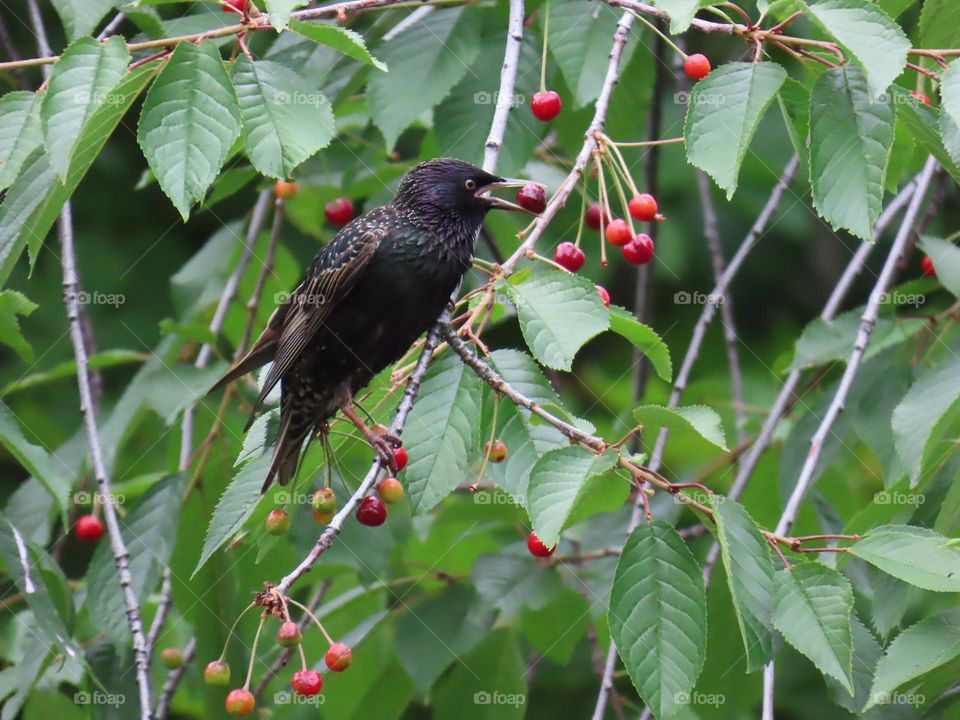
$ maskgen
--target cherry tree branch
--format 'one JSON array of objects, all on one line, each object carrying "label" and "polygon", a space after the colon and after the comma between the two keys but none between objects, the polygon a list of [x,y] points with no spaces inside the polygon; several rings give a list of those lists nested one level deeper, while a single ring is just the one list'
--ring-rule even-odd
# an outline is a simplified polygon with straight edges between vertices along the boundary
[{"label": "cherry tree branch", "polygon": [[[731,294],[728,289],[720,298],[714,299],[721,304],[721,317],[728,360],[738,443],[744,439],[746,420],[746,415],[744,406],[743,381],[738,349],[739,341],[733,313]],[[719,282],[725,268],[725,264],[716,211],[710,192],[710,180],[705,172],[697,170],[696,175],[703,217],[704,232],[712,262],[715,282]]]},{"label": "cherry tree branch", "polygon": [[523,38],[524,0],[510,0],[508,28],[499,88],[495,103],[494,113],[489,133],[484,148],[483,170],[493,172],[497,165],[510,111],[513,105],[516,77],[519,65],[519,56]]},{"label": "cherry tree branch", "polygon": [[[614,7],[620,7],[641,14],[669,21],[669,15],[663,10],[652,5],[634,0],[606,0],[607,4]],[[718,33],[734,35],[746,32],[748,28],[740,24],[721,23],[694,18],[691,23],[691,27],[705,33]]]},{"label": "cherry tree branch", "polygon": [[[862,363],[864,355],[877,321],[883,297],[894,274],[898,260],[907,244],[938,163],[933,157],[928,157],[909,205],[880,274],[877,279],[861,318],[854,346],[834,397],[817,430],[811,438],[811,445],[799,476],[774,532],[781,535],[788,531],[795,521],[800,504],[813,481],[824,443],[831,432],[834,423],[842,410]],[[763,720],[773,720],[773,698],[775,682],[775,667],[772,661],[764,668]]]},{"label": "cherry tree branch", "polygon": [[619,21],[614,36],[605,78],[595,105],[594,116],[585,134],[584,143],[574,162],[572,169],[549,200],[545,209],[537,218],[517,249],[502,265],[504,271],[508,273],[513,269],[517,262],[531,250],[540,236],[566,202],[568,198],[575,189],[598,145],[597,134],[604,130],[611,95],[619,77],[621,59],[634,19],[631,13],[625,12]]},{"label": "cherry tree branch", "polygon": [[70,336],[75,358],[80,399],[80,408],[87,437],[88,451],[101,500],[109,537],[110,548],[116,565],[128,622],[133,640],[134,657],[140,700],[140,720],[151,720],[151,693],[149,673],[149,658],[139,603],[133,588],[129,553],[123,538],[99,437],[93,404],[88,366],[88,358],[81,325],[76,260],[70,204],[64,206],[60,231],[64,301],[66,305]]}]

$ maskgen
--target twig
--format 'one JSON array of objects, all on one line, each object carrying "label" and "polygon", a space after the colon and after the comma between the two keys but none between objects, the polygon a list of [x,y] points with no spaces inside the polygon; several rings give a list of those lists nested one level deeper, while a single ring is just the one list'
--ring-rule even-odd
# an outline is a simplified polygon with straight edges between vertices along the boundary
[{"label": "twig", "polygon": [[[791,528],[795,520],[800,504],[813,480],[823,445],[843,407],[860,367],[873,330],[876,324],[883,296],[887,289],[900,255],[906,246],[937,165],[936,159],[928,158],[897,234],[862,315],[855,342],[845,370],[833,399],[818,428],[811,439],[811,446],[796,483],[775,529],[776,535],[782,535]],[[774,664],[771,660],[764,670],[763,720],[773,720],[773,698],[775,679]]]},{"label": "twig", "polygon": [[[745,259],[760,237],[777,208],[799,165],[799,158],[795,154],[788,163],[756,221],[719,279],[713,291],[713,296],[722,296],[726,289]],[[677,406],[699,352],[706,330],[716,311],[716,303],[706,303],[698,320],[689,346],[669,399],[668,407],[673,408]],[[592,720],[601,720],[612,682],[616,661],[617,651],[615,643],[611,641],[606,660],[604,678],[599,691]],[[664,446],[669,432],[667,428],[662,428],[659,433],[650,460],[650,469],[655,473],[661,465]],[[639,500],[635,503],[628,527],[628,536],[639,524],[643,511],[643,502]]]},{"label": "twig", "polygon": [[[875,223],[873,231],[874,241],[862,243],[849,262],[828,299],[819,318],[827,322],[834,319],[852,284],[864,266],[877,241],[894,218],[910,199],[915,191],[917,178],[913,178],[891,201]],[[799,368],[789,373],[758,435],[739,464],[737,474],[727,494],[733,501],[740,497],[760,458],[767,448],[780,421],[795,402],[794,393],[803,373]],[[704,584],[709,585],[713,569],[719,556],[719,544],[713,542],[703,565]]]},{"label": "twig", "polygon": [[254,324],[268,276],[273,272],[275,257],[284,216],[284,202],[282,198],[277,197],[274,202],[274,212],[270,237],[261,269],[250,297],[246,304],[248,315],[240,342],[235,353],[235,358],[239,359],[245,351],[250,340]]},{"label": "twig", "polygon": [[604,131],[607,112],[612,91],[618,80],[622,54],[634,19],[631,13],[625,12],[619,21],[614,36],[605,78],[595,105],[594,116],[586,132],[583,146],[575,159],[573,167],[533,224],[530,232],[525,235],[522,243],[503,265],[503,270],[509,273],[520,259],[526,256],[528,250],[532,249],[537,240],[575,189],[597,145],[597,133]]},{"label": "twig", "polygon": [[420,21],[434,10],[434,6],[430,5],[425,5],[415,10],[401,20],[383,35],[382,41],[387,42],[391,40]]},{"label": "twig", "polygon": [[147,654],[149,659],[155,649],[164,624],[172,605],[172,592],[171,571],[168,565],[164,568],[159,601],[158,602],[157,610],[147,636]]},{"label": "twig", "polygon": [[126,15],[122,12],[118,12],[114,17],[103,29],[97,36],[97,41],[103,41],[116,34],[126,18]]},{"label": "twig", "polygon": [[155,712],[155,717],[159,720],[165,718],[169,710],[170,703],[176,689],[183,677],[190,663],[194,660],[196,651],[196,642],[195,638],[191,638],[184,647],[183,652],[183,661],[181,666],[170,671],[162,687],[159,697]]},{"label": "twig", "polygon": [[[730,291],[726,291],[723,295],[713,300],[721,303],[721,318],[728,361],[738,443],[744,439],[746,424],[746,415],[744,407],[743,382],[738,348],[739,340],[735,324]],[[716,210],[710,192],[709,178],[703,171],[697,169],[696,173],[704,224],[704,232],[712,262],[715,282],[718,282],[725,268],[722,245],[719,233]]]},{"label": "twig", "polygon": [[[746,33],[748,29],[745,25],[715,22],[694,18],[690,26],[704,33],[721,33],[734,35]],[[624,8],[635,12],[665,20],[669,20],[669,15],[663,10],[648,4],[634,0],[605,0],[610,6]]]},{"label": "twig", "polygon": [[133,588],[129,559],[129,552],[124,542],[100,442],[94,411],[88,371],[88,356],[84,345],[80,317],[76,260],[70,207],[67,203],[62,211],[60,224],[61,260],[63,271],[63,290],[77,370],[81,412],[86,432],[89,453],[102,504],[111,550],[117,569],[129,626],[133,640],[134,657],[140,700],[140,720],[151,720],[149,659],[139,603]]},{"label": "twig", "polygon": [[490,172],[496,167],[515,93],[515,84],[523,35],[524,4],[523,0],[510,0],[508,28],[499,88],[490,129],[484,148],[483,169]]}]

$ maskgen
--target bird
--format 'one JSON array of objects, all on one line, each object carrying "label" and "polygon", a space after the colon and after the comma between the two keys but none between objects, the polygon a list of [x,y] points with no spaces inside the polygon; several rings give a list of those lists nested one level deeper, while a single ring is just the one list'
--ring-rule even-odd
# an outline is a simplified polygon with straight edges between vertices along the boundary
[{"label": "bird", "polygon": [[247,424],[248,429],[262,408],[265,399],[279,382],[281,390],[279,431],[261,492],[265,492],[275,479],[284,486],[296,475],[305,442],[316,432],[324,433],[329,421],[339,410],[360,430],[386,466],[396,473],[394,450],[401,445],[399,439],[382,426],[370,426],[358,415],[352,398],[381,371],[401,358],[417,338],[436,322],[471,265],[477,237],[489,209],[530,212],[517,204],[491,194],[498,188],[523,186],[530,181],[499,177],[469,163],[453,158],[437,158],[418,163],[401,178],[393,201],[370,210],[347,224],[318,252],[298,286],[273,311],[262,334],[210,390],[215,391],[243,375],[272,362]]}]

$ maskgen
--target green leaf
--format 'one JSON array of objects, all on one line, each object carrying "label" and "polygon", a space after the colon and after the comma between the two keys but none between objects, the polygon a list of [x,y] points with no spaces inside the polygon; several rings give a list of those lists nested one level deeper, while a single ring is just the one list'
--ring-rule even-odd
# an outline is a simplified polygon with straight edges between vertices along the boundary
[{"label": "green leaf", "polygon": [[69,40],[73,40],[79,36],[91,34],[105,16],[114,6],[116,0],[50,0],[62,21]]},{"label": "green leaf", "polygon": [[528,492],[527,506],[534,531],[544,544],[551,548],[557,543],[561,532],[566,526],[574,509],[596,491],[598,480],[613,467],[617,460],[615,452],[606,452],[598,457],[578,447],[571,446],[550,451],[541,457],[531,471]]},{"label": "green leaf", "polygon": [[0,209],[0,285],[5,282],[29,239],[31,262],[35,259],[44,239],[66,201],[73,193],[112,132],[158,69],[158,63],[150,63],[128,73],[112,94],[113,101],[102,106],[97,110],[82,133],[70,171],[64,183],[59,182],[45,155],[38,148],[26,160],[20,175],[7,192]]},{"label": "green leaf", "polygon": [[25,161],[34,150],[42,145],[42,136],[39,115],[39,109],[43,94],[26,91],[14,91],[0,97],[0,192],[9,187],[17,177]]},{"label": "green leaf", "polygon": [[525,608],[537,610],[546,606],[556,594],[561,586],[561,582],[556,572],[544,566],[532,563],[524,548],[524,555],[490,554],[480,556],[474,563],[472,569],[472,579],[479,595],[489,604],[498,608],[509,617],[517,614]]},{"label": "green leaf", "polygon": [[889,696],[900,686],[960,656],[960,609],[952,608],[934,617],[925,619],[910,627],[895,638],[878,662],[869,698],[863,709],[865,711],[876,705],[889,702]]},{"label": "green leaf", "polygon": [[696,560],[674,528],[660,520],[638,527],[629,537],[618,562],[610,597],[608,616],[610,631],[624,665],[641,698],[656,718],[670,716],[684,704],[678,701],[693,688],[704,664],[706,649],[706,597],[701,570]]},{"label": "green leaf", "polygon": [[[893,85],[891,89],[897,111],[898,122],[902,123],[911,133],[915,141],[933,155],[955,181],[960,182],[960,168],[944,144],[941,127],[941,114],[935,109],[912,98],[906,89]],[[943,116],[949,120],[949,115]]]},{"label": "green leaf", "polygon": [[740,504],[722,496],[713,496],[714,519],[735,613],[745,647],[747,672],[753,672],[762,668],[770,658],[773,650],[772,623],[774,585],[774,572],[769,545],[748,513]]},{"label": "green leaf", "polygon": [[941,106],[941,113],[946,112],[952,117],[955,123],[960,123],[960,61],[953,61],[943,73],[941,78],[940,91],[942,101]]},{"label": "green leaf", "polygon": [[667,13],[670,19],[670,33],[676,35],[686,31],[690,25],[697,11],[701,8],[714,4],[712,0],[658,0],[656,5]]},{"label": "green leaf", "polygon": [[950,409],[960,396],[960,359],[933,367],[920,376],[894,410],[892,420],[896,448],[911,478],[911,486],[916,486],[921,476],[924,454],[937,423]]},{"label": "green leaf", "polygon": [[802,157],[807,155],[807,142],[810,125],[810,91],[801,83],[788,77],[780,89],[777,98],[791,142],[796,153]]},{"label": "green leaf", "polygon": [[692,430],[700,435],[704,439],[722,450],[727,450],[721,419],[717,413],[709,407],[697,405],[671,409],[663,406],[655,405],[638,406],[634,411],[634,417],[639,424],[682,430]]},{"label": "green leaf", "polygon": [[29,316],[38,306],[19,292],[12,290],[0,291],[0,342],[13,349],[24,362],[32,363],[34,354],[31,346],[22,335],[17,316]]},{"label": "green leaf", "polygon": [[528,694],[526,680],[527,671],[516,640],[510,628],[499,628],[491,633],[474,649],[459,660],[449,674],[438,683],[431,697],[432,710],[437,718],[456,718],[460,720],[522,720],[525,716]]},{"label": "green leaf", "polygon": [[777,572],[775,579],[773,622],[775,626],[789,643],[813,662],[823,674],[835,678],[849,693],[853,695],[851,614],[853,605],[853,595],[849,582],[838,571],[818,563],[804,563]]},{"label": "green leaf", "polygon": [[389,68],[389,72],[374,74],[368,83],[366,97],[374,122],[383,134],[388,148],[392,150],[401,133],[421,115],[442,100],[464,75],[479,53],[480,47],[480,26],[473,15],[459,7],[432,12],[382,46],[381,56]]},{"label": "green leaf", "polygon": [[726,191],[729,200],[736,190],[741,165],[758,124],[786,78],[787,72],[776,63],[768,62],[755,63],[733,62],[719,66],[694,86],[686,116],[685,136],[688,162],[711,175],[718,185]]},{"label": "green leaf", "polygon": [[[32,374],[11,382],[0,390],[0,396],[4,396],[66,378],[73,378],[76,374],[76,360],[68,360],[54,366],[49,370]],[[117,349],[104,351],[88,357],[88,368],[96,370],[109,368],[124,364],[144,362],[144,354],[129,350]]]},{"label": "green leaf", "polygon": [[271,459],[267,454],[248,462],[235,474],[219,499],[207,530],[202,551],[196,567],[191,576],[191,580],[215,552],[219,549],[241,529],[256,507],[263,496],[260,491]]},{"label": "green leaf", "polygon": [[308,4],[308,0],[265,0],[266,7],[272,26],[279,32],[285,28],[290,20],[290,16],[294,9]]},{"label": "green leaf", "polygon": [[474,447],[477,437],[482,396],[482,383],[475,373],[464,365],[456,355],[448,354],[434,364],[423,381],[418,399],[409,416],[405,431],[405,444],[410,450],[409,464],[404,473],[411,507],[414,514],[425,514],[457,487],[467,474],[469,451]]},{"label": "green leaf", "polygon": [[[153,485],[140,499],[125,517],[119,517],[121,535],[129,553],[129,566],[133,589],[141,606],[160,580],[163,569],[169,561],[176,538],[181,508],[182,497],[187,477],[184,473],[168,477]],[[131,641],[124,597],[112,551],[109,542],[100,542],[87,569],[87,604],[91,616],[117,648],[124,647]]]},{"label": "green leaf", "polygon": [[305,22],[294,20],[290,25],[291,29],[298,34],[316,43],[330,47],[349,57],[362,62],[385,72],[389,69],[387,65],[372,55],[367,48],[362,35],[352,30],[335,25],[317,22]]},{"label": "green leaf", "polygon": [[50,163],[63,181],[67,176],[83,130],[100,107],[123,99],[114,97],[113,92],[127,72],[130,55],[122,36],[115,36],[103,43],[88,37],[82,37],[71,45],[54,65],[49,84],[40,106],[40,116],[44,141]]},{"label": "green leaf", "polygon": [[929,590],[940,592],[960,592],[960,547],[957,542],[926,528],[903,525],[887,525],[872,529],[850,547],[850,554],[865,560],[881,570],[910,584]]},{"label": "green leaf", "polygon": [[234,66],[233,79],[239,101],[243,125],[243,133],[248,155],[252,163],[261,174],[281,180],[288,177],[298,165],[329,144],[334,132],[334,118],[329,100],[306,80],[280,64],[267,60],[251,61],[242,54]]},{"label": "green leaf", "polygon": [[32,444],[25,436],[15,417],[6,405],[0,402],[0,442],[13,457],[38,480],[42,483],[60,508],[62,518],[66,519],[66,512],[70,503],[69,495],[72,482],[72,473],[41,446]]},{"label": "green leaf", "polygon": [[649,360],[657,375],[663,380],[669,383],[672,379],[672,364],[669,349],[661,337],[651,327],[639,322],[628,310],[612,304],[609,308],[610,329],[626,339]]},{"label": "green leaf", "polygon": [[866,79],[858,67],[848,63],[828,70],[821,75],[813,89],[811,100],[810,174],[815,208],[836,229],[845,228],[862,240],[873,240],[873,226],[882,209],[886,171],[894,138],[894,110],[889,98],[879,101],[871,100],[868,94]]},{"label": "green leaf", "polygon": [[241,120],[237,98],[215,43],[206,40],[198,46],[191,43],[179,43],[144,100],[138,131],[138,140],[146,158],[161,187],[186,221],[193,204],[202,198],[218,174],[221,166],[240,132]]},{"label": "green leaf", "polygon": [[931,236],[921,236],[918,246],[931,258],[937,274],[938,281],[952,293],[960,298],[960,249],[955,245],[940,238]]},{"label": "green leaf", "polygon": [[[576,108],[584,107],[597,99],[603,84],[608,64],[608,57],[611,40],[616,30],[620,13],[603,4],[594,5],[573,0],[566,0],[562,2],[552,2],[549,9],[549,35],[547,42],[550,53],[566,84],[572,92],[572,105]],[[626,67],[637,44],[631,41],[624,48],[624,56],[621,61],[621,67]],[[539,66],[531,74],[539,82]],[[499,75],[499,62],[496,67]]]},{"label": "green leaf", "polygon": [[[819,318],[813,320],[805,327],[797,341],[790,370],[800,370],[836,361],[846,361],[852,352],[863,310],[858,308],[843,313],[830,322]],[[895,321],[882,317],[876,324],[865,357],[869,359],[875,356],[883,350],[906,340],[927,326],[925,321],[913,319]]]},{"label": "green leaf", "polygon": [[960,44],[960,6],[952,0],[924,0],[919,22],[920,40],[919,47],[936,48],[953,48]]},{"label": "green leaf", "polygon": [[501,281],[496,287],[507,294],[516,306],[521,330],[528,345],[536,358],[547,367],[569,371],[578,350],[590,339],[609,327],[609,320],[602,301],[591,282],[571,273],[551,271],[534,275],[519,282]]},{"label": "green leaf", "polygon": [[869,0],[821,0],[814,2],[800,0],[808,10],[810,17],[835,39],[865,72],[871,97],[877,99],[905,69],[911,43],[899,25]]}]

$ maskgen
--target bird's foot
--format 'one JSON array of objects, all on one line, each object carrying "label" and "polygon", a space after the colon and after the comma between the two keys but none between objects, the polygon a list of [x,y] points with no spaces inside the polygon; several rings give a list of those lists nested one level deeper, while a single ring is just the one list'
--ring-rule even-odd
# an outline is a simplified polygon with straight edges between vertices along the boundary
[{"label": "bird's foot", "polygon": [[390,432],[379,433],[372,430],[367,439],[376,452],[382,464],[389,468],[391,473],[397,473],[399,469],[396,461],[395,450],[400,447],[399,439]]}]

